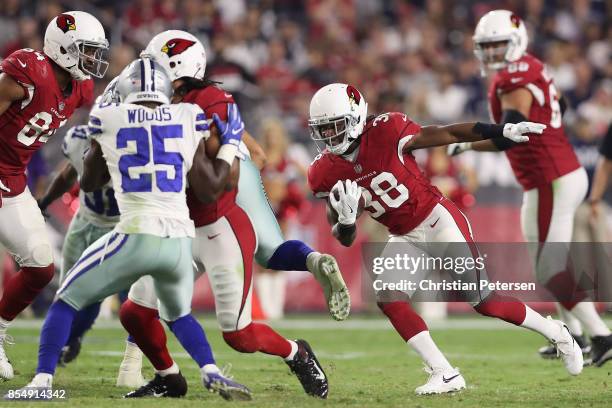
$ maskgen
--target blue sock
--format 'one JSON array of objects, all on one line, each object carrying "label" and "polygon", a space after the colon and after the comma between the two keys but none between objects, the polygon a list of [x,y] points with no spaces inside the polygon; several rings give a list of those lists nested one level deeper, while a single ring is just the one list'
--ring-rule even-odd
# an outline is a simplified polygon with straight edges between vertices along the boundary
[{"label": "blue sock", "polygon": [[66,343],[68,339],[73,321],[76,314],[77,310],[61,300],[54,302],[47,313],[41,332],[39,349],[37,373],[43,373],[54,374],[61,352],[62,348]]},{"label": "blue sock", "polygon": [[77,312],[72,325],[70,336],[68,340],[68,343],[76,339],[81,337],[91,328],[97,317],[99,313],[101,303],[95,303]]},{"label": "blue sock", "polygon": [[133,344],[136,344],[135,340],[131,334],[129,334],[127,338],[127,342],[129,342]]},{"label": "blue sock", "polygon": [[268,261],[267,268],[280,271],[308,271],[306,261],[308,255],[314,251],[313,249],[301,241],[295,240],[286,241],[278,247]]},{"label": "blue sock", "polygon": [[168,325],[185,350],[189,353],[193,360],[201,367],[207,364],[215,364],[215,360],[213,356],[212,350],[202,327],[193,316],[189,314],[178,319],[172,322],[168,322]]}]

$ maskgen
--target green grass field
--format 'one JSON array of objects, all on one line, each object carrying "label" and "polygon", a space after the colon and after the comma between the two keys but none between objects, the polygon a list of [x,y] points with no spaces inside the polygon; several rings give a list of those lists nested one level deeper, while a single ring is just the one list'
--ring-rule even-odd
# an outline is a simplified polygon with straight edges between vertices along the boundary
[{"label": "green grass field", "polygon": [[[426,381],[427,376],[421,369],[421,361],[401,340],[385,321],[355,318],[343,323],[336,323],[322,318],[292,319],[272,325],[290,338],[303,338],[309,341],[326,371],[330,384],[329,400],[321,401],[305,396],[296,378],[291,375],[286,365],[276,358],[259,354],[238,354],[224,344],[212,316],[203,316],[199,319],[204,325],[220,366],[231,362],[233,376],[251,388],[254,398],[252,402],[226,402],[216,395],[207,393],[200,383],[199,370],[171,337],[171,349],[189,383],[188,396],[181,400],[121,400],[127,390],[114,387],[115,377],[123,353],[125,335],[117,322],[100,322],[88,336],[79,358],[67,367],[58,369],[53,386],[67,390],[70,399],[59,402],[0,402],[0,406],[31,406],[50,405],[84,407],[199,407],[214,404],[242,404],[254,407],[501,407],[612,407],[612,362],[601,368],[587,367],[579,377],[570,377],[564,370],[560,361],[541,360],[535,350],[544,343],[538,335],[485,318],[453,319],[446,323],[431,326],[434,338],[453,364],[460,368],[468,384],[468,389],[458,394],[446,396],[416,397],[413,389]],[[16,344],[6,349],[17,372],[14,381],[0,384],[1,392],[25,385],[31,378],[35,370],[40,321],[22,321],[10,330]],[[144,374],[151,376],[153,371],[148,364]]]}]

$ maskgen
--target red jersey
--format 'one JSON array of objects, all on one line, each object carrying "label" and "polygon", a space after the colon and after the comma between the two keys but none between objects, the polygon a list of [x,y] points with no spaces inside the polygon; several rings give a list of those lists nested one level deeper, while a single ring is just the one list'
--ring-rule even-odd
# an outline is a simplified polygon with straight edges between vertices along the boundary
[{"label": "red jersey", "polygon": [[[232,190],[223,192],[217,201],[209,204],[205,204],[198,200],[198,199],[191,189],[187,189],[187,202],[190,212],[190,216],[193,220],[196,227],[210,224],[222,217],[236,204],[237,188]],[[232,95],[215,86],[211,85],[201,89],[195,89],[186,94],[182,101],[188,103],[193,103],[199,106],[205,113],[209,120],[215,112],[222,120],[227,120],[227,104],[235,103]]]},{"label": "red jersey", "polygon": [[522,87],[531,92],[533,99],[528,118],[529,121],[545,124],[547,127],[541,135],[532,136],[529,142],[517,145],[505,151],[517,179],[525,191],[547,184],[560,177],[580,167],[578,160],[565,134],[562,123],[557,91],[542,62],[530,55],[526,55],[496,73],[490,85],[488,96],[491,114],[494,121],[499,124],[502,116],[500,95]]},{"label": "red jersey", "polygon": [[31,157],[68,119],[78,107],[93,103],[93,83],[92,79],[81,81],[73,80],[70,94],[66,96],[59,87],[50,60],[43,53],[30,49],[21,49],[13,53],[0,63],[0,70],[8,75],[24,88],[26,95],[24,99],[14,102],[0,117],[0,180],[12,191],[2,195],[13,196],[22,193],[27,185],[25,171]]},{"label": "red jersey", "polygon": [[362,189],[366,204],[365,208],[373,218],[387,227],[390,233],[397,235],[406,234],[423,222],[442,198],[440,191],[431,184],[429,180],[419,168],[412,153],[403,153],[404,147],[409,147],[420,132],[420,126],[401,113],[394,112],[380,115],[373,120],[368,121],[361,136],[361,142],[354,161],[326,152],[317,156],[309,168],[308,179],[311,190],[317,197],[326,197],[338,180],[355,180]]}]

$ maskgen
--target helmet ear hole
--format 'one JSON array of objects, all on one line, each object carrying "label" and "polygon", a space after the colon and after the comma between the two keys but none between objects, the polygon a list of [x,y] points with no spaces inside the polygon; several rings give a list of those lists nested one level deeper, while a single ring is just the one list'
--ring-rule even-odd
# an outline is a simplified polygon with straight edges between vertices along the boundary
[{"label": "helmet ear hole", "polygon": [[63,46],[61,46],[60,49],[60,53],[63,54],[67,54],[67,52]]},{"label": "helmet ear hole", "polygon": [[169,65],[171,68],[175,68],[176,64],[175,62],[170,62]]}]

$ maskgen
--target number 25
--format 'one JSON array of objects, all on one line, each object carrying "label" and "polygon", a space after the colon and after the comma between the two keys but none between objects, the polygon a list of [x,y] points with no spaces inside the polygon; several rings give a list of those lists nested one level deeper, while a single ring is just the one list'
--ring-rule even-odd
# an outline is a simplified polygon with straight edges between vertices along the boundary
[{"label": "number 25", "polygon": [[[122,188],[124,192],[152,192],[152,173],[142,173],[133,179],[128,172],[130,168],[147,166],[150,161],[150,139],[147,129],[142,128],[123,128],[118,131],[116,145],[118,149],[126,149],[129,141],[136,141],[136,153],[123,155],[120,159],[118,165],[122,178]],[[151,126],[153,162],[156,165],[170,165],[174,167],[174,177],[169,179],[167,170],[155,170],[156,185],[161,192],[180,192],[183,187],[183,156],[177,152],[165,152],[164,139],[183,138],[182,125],[166,125],[164,126]]]}]

